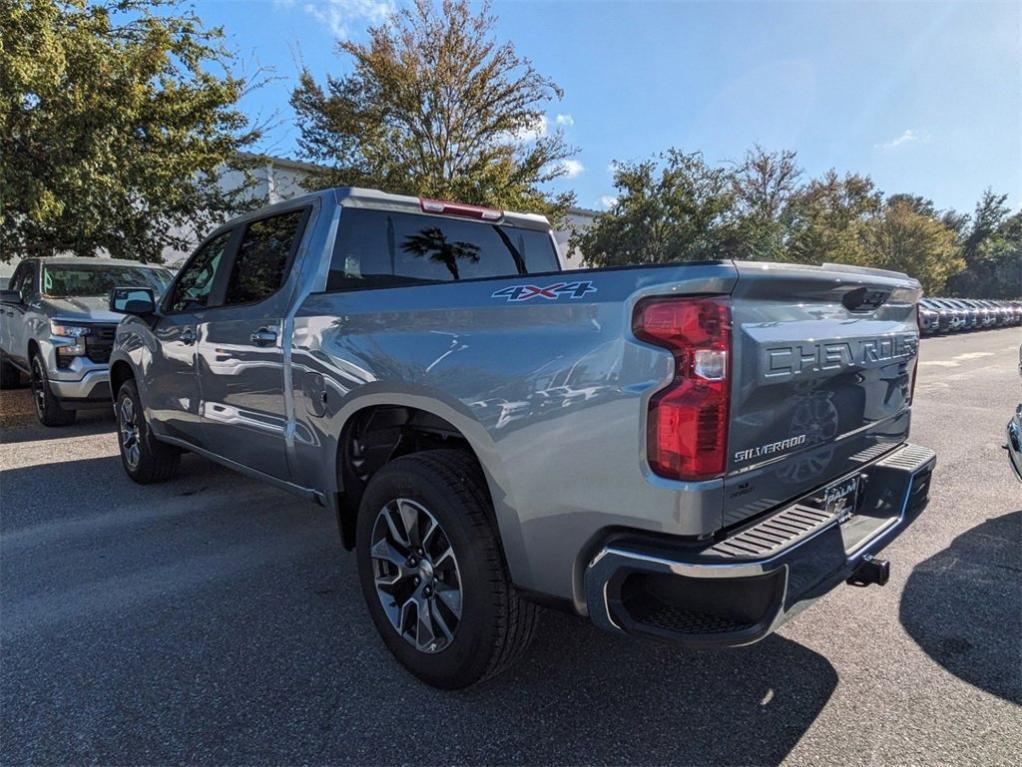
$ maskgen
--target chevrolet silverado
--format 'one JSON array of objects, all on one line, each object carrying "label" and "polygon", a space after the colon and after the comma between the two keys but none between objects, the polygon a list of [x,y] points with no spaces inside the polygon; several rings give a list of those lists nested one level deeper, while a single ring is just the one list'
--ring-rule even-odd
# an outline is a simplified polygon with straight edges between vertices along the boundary
[{"label": "chevrolet silverado", "polygon": [[544,217],[344,187],[274,205],[228,222],[202,242],[161,300],[137,285],[112,290],[110,308],[127,314],[117,330],[110,370],[124,469],[139,484],[167,479],[185,449],[306,497],[336,514],[343,545],[354,550],[369,616],[393,655],[421,680],[446,689],[467,686],[505,669],[528,645],[541,604],[573,611],[608,631],[705,646],[737,646],[757,641],[840,583],[884,584],[890,565],[875,556],[925,508],[935,455],[907,441],[917,353],[919,283],[903,274],[835,265],[811,266],[730,261],[561,272],[551,229]]},{"label": "chevrolet silverado", "polygon": [[61,426],[73,423],[79,409],[109,407],[110,395],[108,379],[108,361],[120,315],[108,311],[108,293],[112,286],[130,284],[144,286],[159,292],[172,280],[172,273],[164,268],[131,261],[106,258],[48,257],[24,259],[19,263],[6,290],[0,290],[0,387],[11,388],[20,385],[22,375],[29,377],[37,417],[44,426]]}]

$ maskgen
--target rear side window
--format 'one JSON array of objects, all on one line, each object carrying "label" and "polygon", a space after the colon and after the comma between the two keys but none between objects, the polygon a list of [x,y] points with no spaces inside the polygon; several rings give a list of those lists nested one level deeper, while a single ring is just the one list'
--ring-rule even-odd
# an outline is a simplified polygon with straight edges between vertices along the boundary
[{"label": "rear side window", "polygon": [[9,290],[20,290],[23,297],[27,298],[35,293],[34,288],[34,266],[28,262],[19,266],[11,280]]},{"label": "rear side window", "polygon": [[297,244],[305,211],[301,209],[280,215],[258,220],[249,224],[239,245],[227,287],[224,304],[228,305],[258,302],[264,300],[280,289],[284,281],[291,256]]},{"label": "rear side window", "polygon": [[231,236],[231,232],[225,232],[210,241],[200,248],[182,270],[174,287],[174,292],[169,304],[169,310],[173,312],[192,311],[205,308],[208,304],[217,270],[225,252]]},{"label": "rear side window", "polygon": [[354,208],[346,208],[342,214],[340,230],[335,246],[327,288],[331,290],[351,288],[433,283],[553,271],[558,269],[557,256],[551,237],[545,232],[504,225],[434,216]]}]

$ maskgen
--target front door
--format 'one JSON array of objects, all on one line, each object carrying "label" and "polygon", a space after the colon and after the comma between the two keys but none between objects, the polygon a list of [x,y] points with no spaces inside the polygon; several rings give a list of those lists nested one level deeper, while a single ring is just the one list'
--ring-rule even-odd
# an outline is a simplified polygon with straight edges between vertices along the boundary
[{"label": "front door", "polygon": [[153,415],[152,424],[157,433],[183,440],[199,447],[206,446],[200,418],[200,393],[196,366],[200,327],[216,289],[221,265],[226,264],[225,257],[233,232],[227,231],[214,236],[197,250],[182,269],[163,305],[163,313],[153,330],[157,343],[149,363],[145,368],[143,400]]},{"label": "front door", "polygon": [[28,261],[20,264],[10,282],[10,289],[20,292],[22,299],[20,303],[3,304],[0,310],[4,312],[3,319],[3,347],[10,356],[12,361],[27,372],[31,366],[27,356],[28,352],[28,338],[26,332],[26,316],[28,304],[37,300],[38,296],[36,261]]},{"label": "front door", "polygon": [[198,364],[202,399],[201,414],[209,450],[223,457],[276,478],[289,479],[285,441],[288,421],[284,390],[283,322],[290,302],[289,273],[302,236],[309,209],[301,208],[246,223],[237,244],[220,305],[207,311],[199,326]]}]

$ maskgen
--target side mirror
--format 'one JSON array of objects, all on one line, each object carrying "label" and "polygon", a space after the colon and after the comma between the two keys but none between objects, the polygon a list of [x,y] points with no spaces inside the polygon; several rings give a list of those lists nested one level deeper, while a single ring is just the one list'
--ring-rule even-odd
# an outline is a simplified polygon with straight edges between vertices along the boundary
[{"label": "side mirror", "polygon": [[23,302],[20,291],[16,290],[0,290],[0,303],[19,305]]},{"label": "side mirror", "polygon": [[154,292],[151,288],[139,287],[116,287],[111,289],[109,296],[109,309],[114,312],[144,317],[153,315],[156,311],[156,304]]}]

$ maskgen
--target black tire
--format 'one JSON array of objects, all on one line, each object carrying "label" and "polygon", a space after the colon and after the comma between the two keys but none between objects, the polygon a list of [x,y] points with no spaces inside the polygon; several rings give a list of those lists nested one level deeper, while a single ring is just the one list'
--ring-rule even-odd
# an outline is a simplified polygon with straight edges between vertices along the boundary
[{"label": "black tire", "polygon": [[[415,676],[433,686],[445,689],[464,688],[502,672],[524,652],[532,638],[538,618],[538,606],[522,599],[511,582],[492,515],[492,507],[482,471],[472,456],[460,450],[431,450],[395,459],[373,475],[362,498],[357,520],[356,547],[360,582],[372,620],[392,654]],[[424,651],[401,632],[385,611],[376,580],[377,566],[390,567],[379,558],[374,561],[371,549],[378,518],[399,498],[415,502],[440,524],[441,548],[447,543],[453,553],[460,582],[459,615],[453,635],[439,651]]]},{"label": "black tire", "polygon": [[135,382],[129,379],[120,385],[115,406],[115,414],[118,424],[118,440],[123,467],[131,479],[140,484],[150,484],[164,481],[172,477],[179,467],[181,451],[176,447],[162,443],[154,438],[147,422]]},{"label": "black tire", "polygon": [[0,354],[0,389],[12,389],[21,387],[21,371],[16,367]]},{"label": "black tire", "polygon": [[63,408],[60,401],[53,393],[48,380],[45,363],[41,354],[37,351],[32,354],[31,367],[31,385],[34,404],[39,422],[48,427],[53,427],[70,425],[75,422],[77,414],[75,410]]}]

